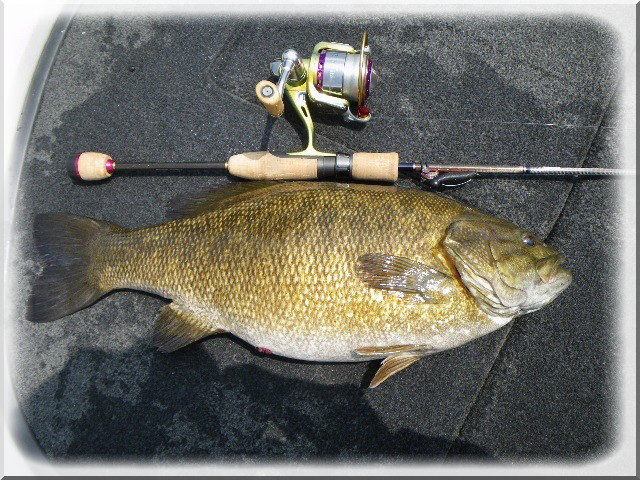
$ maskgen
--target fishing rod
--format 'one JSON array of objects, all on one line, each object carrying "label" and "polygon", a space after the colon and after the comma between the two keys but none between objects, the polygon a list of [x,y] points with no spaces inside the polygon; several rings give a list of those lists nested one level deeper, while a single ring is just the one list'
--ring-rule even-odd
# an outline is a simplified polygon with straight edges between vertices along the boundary
[{"label": "fishing rod", "polygon": [[329,156],[278,154],[263,151],[245,153],[232,156],[225,162],[179,162],[127,163],[116,162],[109,155],[96,152],[84,152],[73,158],[69,165],[69,172],[72,177],[87,181],[95,181],[110,178],[115,172],[146,171],[223,170],[237,177],[253,180],[300,180],[323,179],[350,179],[389,182],[396,182],[400,173],[416,174],[433,188],[453,187],[462,185],[477,177],[502,175],[591,177],[635,175],[635,170],[628,169],[539,166],[448,165],[419,162],[399,162],[398,153],[371,153],[337,154]]},{"label": "fishing rod", "polygon": [[310,105],[322,111],[341,115],[345,121],[365,124],[371,120],[371,111],[365,103],[378,80],[378,74],[374,68],[367,34],[365,31],[359,51],[347,44],[326,42],[316,44],[309,59],[302,59],[294,49],[285,50],[280,59],[270,63],[270,72],[278,79],[276,83],[266,80],[260,81],[255,88],[256,96],[272,117],[280,117],[284,112],[284,97],[289,102],[306,128],[307,144],[303,150],[291,153],[250,152],[233,155],[225,162],[155,162],[133,163],[116,162],[110,155],[97,152],[83,152],[72,158],[67,167],[71,177],[87,181],[105,180],[117,172],[153,171],[224,170],[237,177],[254,180],[354,179],[368,181],[395,182],[401,172],[416,175],[433,188],[460,186],[477,177],[489,175],[560,176],[608,176],[635,175],[635,170],[604,168],[583,168],[548,166],[437,165],[423,162],[401,162],[396,152],[379,153],[361,152],[351,154],[324,152],[314,148],[315,134]]}]

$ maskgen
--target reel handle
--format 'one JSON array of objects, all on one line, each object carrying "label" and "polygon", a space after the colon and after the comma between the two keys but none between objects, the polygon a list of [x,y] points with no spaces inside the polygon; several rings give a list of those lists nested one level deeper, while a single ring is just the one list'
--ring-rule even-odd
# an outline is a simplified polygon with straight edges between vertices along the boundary
[{"label": "reel handle", "polygon": [[281,95],[276,85],[272,82],[265,80],[261,80],[256,86],[255,91],[259,100],[267,110],[270,115],[274,117],[280,117],[284,112],[284,103]]},{"label": "reel handle", "polygon": [[283,96],[289,81],[294,82],[303,82],[307,77],[307,72],[301,58],[295,50],[289,49],[282,54],[282,61],[279,65],[279,77],[277,85],[271,82],[265,80],[260,82],[256,85],[256,94],[258,98],[272,116],[279,117],[283,114],[284,110]]}]

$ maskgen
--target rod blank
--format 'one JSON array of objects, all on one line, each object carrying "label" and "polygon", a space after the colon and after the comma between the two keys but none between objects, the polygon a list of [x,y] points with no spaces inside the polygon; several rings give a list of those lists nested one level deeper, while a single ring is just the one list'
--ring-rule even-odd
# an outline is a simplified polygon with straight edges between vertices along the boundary
[{"label": "rod blank", "polygon": [[624,169],[585,167],[567,167],[545,166],[538,167],[520,166],[503,166],[481,165],[441,165],[431,164],[422,167],[423,173],[430,173],[434,174],[454,172],[465,173],[504,174],[552,175],[576,175],[599,176],[608,176],[635,175],[635,170],[628,169]]},{"label": "rod blank", "polygon": [[87,181],[97,181],[106,179],[112,176],[115,171],[138,170],[185,170],[224,169],[228,168],[226,162],[173,162],[117,163],[107,154],[96,152],[83,152],[71,158],[68,165],[68,172],[72,177]]}]

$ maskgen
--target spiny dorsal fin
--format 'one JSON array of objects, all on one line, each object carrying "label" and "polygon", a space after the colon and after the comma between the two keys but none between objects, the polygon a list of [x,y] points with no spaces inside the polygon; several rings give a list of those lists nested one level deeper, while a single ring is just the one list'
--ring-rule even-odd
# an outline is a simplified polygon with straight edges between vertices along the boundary
[{"label": "spiny dorsal fin", "polygon": [[175,303],[171,303],[163,308],[155,324],[153,340],[153,345],[158,348],[161,352],[166,353],[174,351],[207,336],[216,333],[221,333],[225,330],[202,326],[206,324],[197,315],[185,308]]},{"label": "spiny dorsal fin", "polygon": [[435,349],[426,345],[394,345],[396,346],[376,347],[364,347],[356,349],[355,352],[360,355],[367,356],[375,356],[396,354],[403,353],[408,353],[425,354],[432,353]]},{"label": "spiny dorsal fin", "polygon": [[410,298],[414,296],[427,303],[439,303],[445,301],[447,296],[453,291],[456,283],[453,277],[419,262],[404,257],[380,254],[366,254],[358,257],[357,272],[360,278],[370,287],[388,291],[405,298]]},{"label": "spiny dorsal fin", "polygon": [[302,190],[329,190],[333,191],[346,190],[379,190],[383,191],[394,190],[399,187],[365,184],[342,184],[334,182],[294,182],[272,181],[251,181],[247,182],[237,182],[218,188],[199,193],[182,195],[173,200],[168,210],[168,219],[172,220],[195,216],[213,209],[225,208],[249,199],[254,200],[262,196],[268,196],[289,193]]},{"label": "spiny dorsal fin", "polygon": [[382,363],[371,382],[368,388],[374,388],[378,386],[383,382],[395,374],[401,371],[422,358],[421,355],[419,355],[408,353],[403,353],[388,357],[382,362]]},{"label": "spiny dorsal fin", "polygon": [[278,184],[280,182],[270,181],[256,181],[254,182],[238,182],[229,184],[218,188],[206,190],[199,193],[190,193],[179,196],[173,199],[170,206],[166,217],[171,220],[196,216],[215,208],[222,208],[233,204],[247,197],[247,195],[262,189]]}]

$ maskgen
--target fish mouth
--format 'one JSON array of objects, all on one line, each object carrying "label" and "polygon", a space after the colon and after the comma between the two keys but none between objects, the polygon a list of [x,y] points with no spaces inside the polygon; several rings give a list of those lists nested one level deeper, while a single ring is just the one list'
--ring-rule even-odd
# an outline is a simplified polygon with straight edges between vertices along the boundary
[{"label": "fish mouth", "polygon": [[572,273],[568,270],[564,268],[559,268],[554,279],[553,283],[557,285],[559,292],[563,291],[566,288],[572,283],[573,278]]},{"label": "fish mouth", "polygon": [[560,267],[566,260],[563,255],[558,254],[538,261],[536,265],[536,270],[542,281],[547,284],[551,284],[556,282],[561,271],[571,275],[569,271],[565,269],[561,269]]},{"label": "fish mouth", "polygon": [[571,285],[573,278],[572,274],[569,270],[562,268],[558,268],[552,282],[543,283],[539,286],[544,286],[543,292],[538,300],[526,306],[525,313],[529,313],[537,310],[552,302],[566,289]]}]

